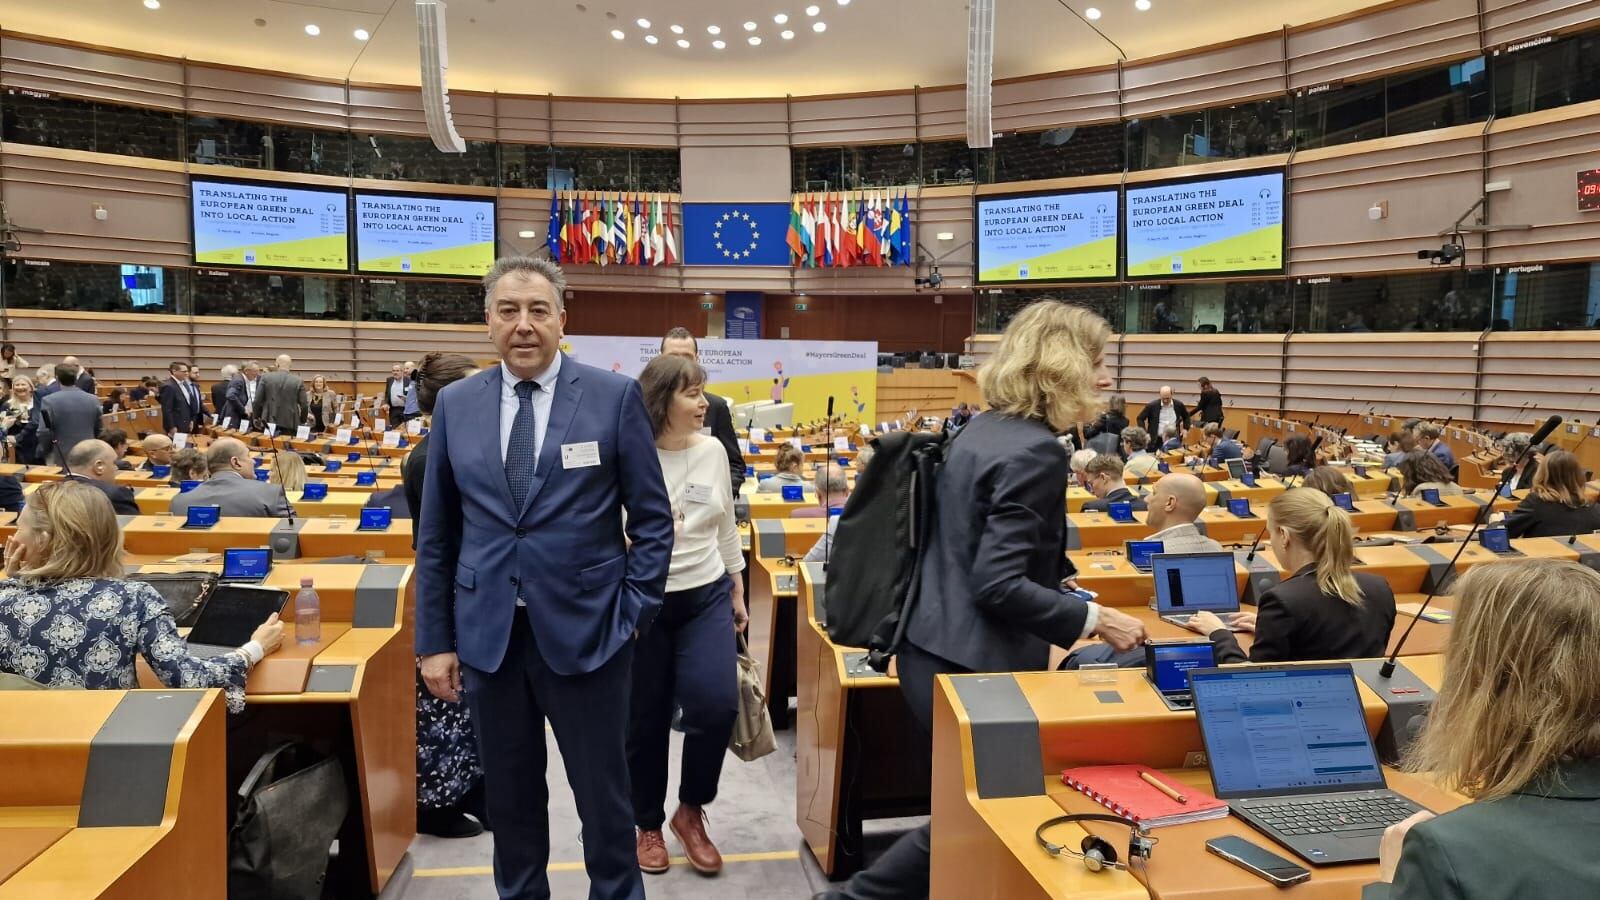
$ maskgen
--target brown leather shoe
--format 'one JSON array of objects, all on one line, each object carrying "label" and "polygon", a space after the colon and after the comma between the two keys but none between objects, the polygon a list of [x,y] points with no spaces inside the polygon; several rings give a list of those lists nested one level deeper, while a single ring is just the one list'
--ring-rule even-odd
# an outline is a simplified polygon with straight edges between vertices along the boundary
[{"label": "brown leather shoe", "polygon": [[664,841],[663,833],[659,830],[644,830],[640,829],[636,838],[636,852],[638,865],[641,871],[652,874],[659,874],[667,872],[670,866],[668,854]]},{"label": "brown leather shoe", "polygon": [[669,822],[669,826],[684,848],[685,854],[693,868],[702,874],[713,875],[721,871],[723,864],[721,855],[706,833],[704,825],[706,817],[703,808],[686,805],[680,805]]}]

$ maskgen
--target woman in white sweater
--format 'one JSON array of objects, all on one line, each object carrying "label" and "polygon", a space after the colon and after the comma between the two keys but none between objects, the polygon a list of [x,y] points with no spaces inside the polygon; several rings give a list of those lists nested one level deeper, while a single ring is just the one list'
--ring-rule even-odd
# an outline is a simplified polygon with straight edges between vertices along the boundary
[{"label": "woman in white sweater", "polygon": [[714,800],[738,709],[735,630],[742,630],[748,618],[739,574],[745,567],[735,522],[726,451],[718,441],[701,433],[708,404],[704,391],[706,374],[696,361],[662,354],[648,364],[639,379],[675,521],[675,536],[662,609],[648,629],[639,634],[634,654],[628,754],[640,870],[650,873],[666,872],[669,858],[662,832],[668,775],[669,736],[674,707],[681,708],[684,735],[678,807],[669,824],[692,865],[706,875],[721,871],[722,858],[705,832],[703,807]]}]

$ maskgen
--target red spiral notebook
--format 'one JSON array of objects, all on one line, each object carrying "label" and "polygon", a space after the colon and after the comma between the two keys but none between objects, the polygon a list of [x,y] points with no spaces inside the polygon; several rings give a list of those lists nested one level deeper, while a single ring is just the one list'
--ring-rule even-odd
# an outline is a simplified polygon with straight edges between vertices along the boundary
[{"label": "red spiral notebook", "polygon": [[[1063,781],[1116,814],[1150,828],[1208,820],[1226,816],[1230,810],[1227,804],[1202,790],[1170,779],[1158,771],[1139,765],[1111,765],[1072,768],[1062,771]],[[1179,802],[1144,780],[1140,773],[1147,773],[1183,796],[1187,802]]]}]

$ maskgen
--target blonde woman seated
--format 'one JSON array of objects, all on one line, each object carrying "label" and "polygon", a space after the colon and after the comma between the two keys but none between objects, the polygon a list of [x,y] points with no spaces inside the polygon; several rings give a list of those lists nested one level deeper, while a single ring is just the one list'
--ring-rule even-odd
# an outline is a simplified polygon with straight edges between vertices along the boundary
[{"label": "blonde woman seated", "polygon": [[244,683],[250,668],[281,644],[283,626],[275,615],[253,632],[252,639],[237,651],[210,658],[192,657],[161,594],[148,584],[123,580],[122,541],[113,509],[104,493],[80,482],[65,481],[40,484],[18,519],[18,531],[5,545],[6,580],[0,582],[0,645],[0,672],[19,675],[53,688],[128,689],[137,687],[135,656],[142,656],[165,686],[179,688],[222,688],[231,712],[244,709]]},{"label": "blonde woman seated", "polygon": [[1236,613],[1230,622],[1234,628],[1256,634],[1247,656],[1228,627],[1216,614],[1202,610],[1189,620],[1189,628],[1212,639],[1218,663],[1296,661],[1374,657],[1384,655],[1396,614],[1393,591],[1382,577],[1352,571],[1354,528],[1348,513],[1334,505],[1327,493],[1311,488],[1294,488],[1275,497],[1268,505],[1266,524],[1274,557],[1281,567],[1293,574],[1261,595],[1255,613]]},{"label": "blonde woman seated", "polygon": [[761,480],[758,489],[759,493],[780,493],[785,486],[800,486],[803,491],[810,492],[814,490],[812,483],[805,480],[800,474],[804,460],[804,454],[791,444],[783,444],[778,447],[775,464],[777,474],[772,477]]},{"label": "blonde woman seated", "polygon": [[1600,887],[1600,744],[1600,574],[1574,562],[1526,558],[1473,567],[1457,584],[1455,621],[1450,629],[1439,693],[1423,731],[1406,758],[1406,768],[1435,778],[1443,788],[1463,793],[1474,801],[1442,816],[1423,812],[1386,830],[1380,850],[1380,883],[1367,886],[1363,900],[1501,900],[1505,898],[1592,898]]},{"label": "blonde woman seated", "polygon": [[275,453],[268,477],[268,483],[282,485],[285,492],[302,492],[308,480],[308,473],[303,459],[297,452],[286,450]]}]

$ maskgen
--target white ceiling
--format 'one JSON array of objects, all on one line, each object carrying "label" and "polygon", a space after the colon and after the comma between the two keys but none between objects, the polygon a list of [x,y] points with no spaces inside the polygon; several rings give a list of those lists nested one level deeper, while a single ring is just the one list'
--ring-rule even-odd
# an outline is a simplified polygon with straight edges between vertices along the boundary
[{"label": "white ceiling", "polygon": [[[942,0],[782,0],[448,0],[449,85],[462,89],[576,96],[661,98],[768,97],[883,90],[964,82],[967,12],[964,3]],[[8,30],[191,59],[365,82],[416,84],[418,63],[414,0],[165,0],[152,12],[139,0],[0,0],[0,24]],[[1133,0],[1065,0],[1078,13],[1096,4],[1104,15],[1094,24],[1135,60],[1326,18],[1376,4],[1368,0],[1280,0],[1265,8],[1260,0],[1151,0],[1150,11],[1136,11]],[[1055,0],[996,0],[995,78],[1112,64],[1119,52]],[[660,43],[648,46],[635,19],[648,18]],[[706,26],[718,25],[727,49],[713,50]],[[373,34],[365,44],[352,36],[358,27]],[[306,35],[306,24],[318,25],[320,37]],[[621,42],[608,34],[615,27],[627,35]],[[782,27],[772,21],[780,12],[790,17]],[[763,39],[760,47],[747,44],[751,33]],[[804,12],[812,3],[820,9],[815,19]],[[817,20],[827,24],[824,33],[811,30]],[[745,21],[759,23],[754,33],[742,28]],[[784,28],[794,31],[793,40],[780,39]],[[686,50],[674,45],[680,37],[692,45]]]}]

